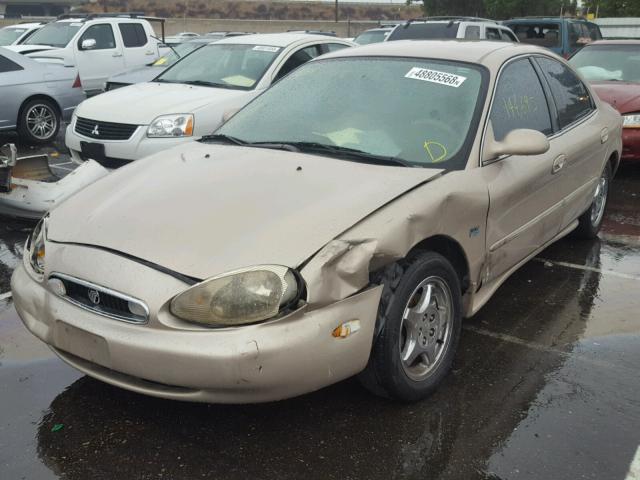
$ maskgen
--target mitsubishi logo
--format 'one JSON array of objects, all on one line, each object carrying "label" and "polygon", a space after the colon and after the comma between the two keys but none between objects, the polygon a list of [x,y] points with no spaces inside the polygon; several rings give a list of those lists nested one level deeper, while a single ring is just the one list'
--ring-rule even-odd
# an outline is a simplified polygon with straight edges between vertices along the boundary
[{"label": "mitsubishi logo", "polygon": [[100,303],[100,295],[98,291],[91,289],[88,292],[88,297],[91,302],[95,305],[99,305]]},{"label": "mitsubishi logo", "polygon": [[93,129],[91,133],[95,136],[100,136],[100,134],[99,129],[97,124],[96,124]]}]

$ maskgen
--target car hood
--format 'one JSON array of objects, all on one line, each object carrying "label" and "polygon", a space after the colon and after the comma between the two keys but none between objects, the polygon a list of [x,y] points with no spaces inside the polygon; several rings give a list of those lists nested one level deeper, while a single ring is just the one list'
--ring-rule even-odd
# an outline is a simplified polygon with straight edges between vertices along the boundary
[{"label": "car hood", "polygon": [[379,166],[299,153],[244,147],[204,144],[194,142],[140,160],[118,170],[76,194],[51,212],[48,231],[49,240],[102,247],[144,260],[185,275],[201,279],[242,267],[263,264],[276,264],[297,267],[327,243],[365,217],[400,195],[440,174],[444,170]]},{"label": "car hood", "polygon": [[108,122],[148,125],[157,117],[165,114],[192,113],[203,107],[218,103],[223,104],[238,98],[248,96],[249,91],[194,86],[182,84],[174,84],[153,82],[132,85],[98,95],[87,100],[80,105],[76,111],[77,116]]},{"label": "car hood", "polygon": [[599,97],[604,101],[610,104],[622,114],[640,112],[640,84],[627,82],[595,82],[592,85]]},{"label": "car hood", "polygon": [[138,83],[149,82],[154,79],[164,71],[167,67],[145,66],[130,70],[111,76],[108,81],[111,82],[127,84],[134,84]]},{"label": "car hood", "polygon": [[53,50],[59,50],[59,48],[46,45],[33,45],[29,44],[27,45],[24,44],[20,45],[14,45],[3,47],[15,52],[25,54],[36,52],[46,51]]}]

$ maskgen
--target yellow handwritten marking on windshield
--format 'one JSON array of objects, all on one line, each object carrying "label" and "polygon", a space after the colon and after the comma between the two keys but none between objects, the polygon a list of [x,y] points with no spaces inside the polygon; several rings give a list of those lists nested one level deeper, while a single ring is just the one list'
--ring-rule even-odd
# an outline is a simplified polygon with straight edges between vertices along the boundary
[{"label": "yellow handwritten marking on windshield", "polygon": [[438,142],[432,141],[425,141],[423,146],[430,159],[432,163],[437,163],[442,161],[446,159],[448,153],[446,147],[442,144]]},{"label": "yellow handwritten marking on windshield", "polygon": [[247,87],[251,87],[257,80],[241,75],[234,75],[236,76],[231,76],[221,79],[226,83],[235,86]]},{"label": "yellow handwritten marking on windshield", "polygon": [[163,57],[159,59],[154,63],[155,66],[159,66],[165,64],[167,62],[167,58]]}]

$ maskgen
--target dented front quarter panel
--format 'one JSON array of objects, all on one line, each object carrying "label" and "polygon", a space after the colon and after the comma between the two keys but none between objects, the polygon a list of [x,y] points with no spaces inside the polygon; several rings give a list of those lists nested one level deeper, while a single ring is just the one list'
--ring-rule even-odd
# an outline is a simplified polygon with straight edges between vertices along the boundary
[{"label": "dented front quarter panel", "polygon": [[489,200],[486,185],[480,177],[481,169],[448,172],[412,190],[376,211],[330,242],[302,268],[301,272],[307,283],[309,305],[325,305],[353,294],[366,287],[370,280],[370,273],[404,257],[421,242],[437,236],[446,237],[456,242],[465,254],[469,270],[470,286],[464,300],[465,313],[468,308],[470,295],[477,287],[486,253],[485,231]]}]

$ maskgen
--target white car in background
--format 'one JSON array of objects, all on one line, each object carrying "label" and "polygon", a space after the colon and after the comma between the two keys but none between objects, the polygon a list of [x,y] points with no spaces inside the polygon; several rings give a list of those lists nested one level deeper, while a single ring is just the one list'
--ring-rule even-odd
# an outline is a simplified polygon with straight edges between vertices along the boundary
[{"label": "white car in background", "polygon": [[141,17],[134,14],[93,15],[79,16],[75,14],[72,18],[65,18],[45,25],[22,44],[6,47],[44,63],[55,63],[78,68],[84,90],[89,95],[103,91],[107,80],[112,75],[153,62],[167,51],[160,49],[161,41],[155,37],[155,33],[147,17]]},{"label": "white car in background", "polygon": [[47,23],[43,22],[35,22],[33,23],[22,23],[4,27],[0,29],[0,46],[19,45],[24,42],[37,31],[41,29]]},{"label": "white car in background", "polygon": [[299,66],[318,56],[356,45],[345,40],[326,36],[294,33],[248,35],[229,38],[207,45],[185,57],[158,76],[153,82],[128,86],[88,99],[77,108],[66,133],[66,144],[74,161],[94,160],[109,168],[116,168],[130,162],[212,133],[222,123],[224,114],[241,108],[278,80]]}]

